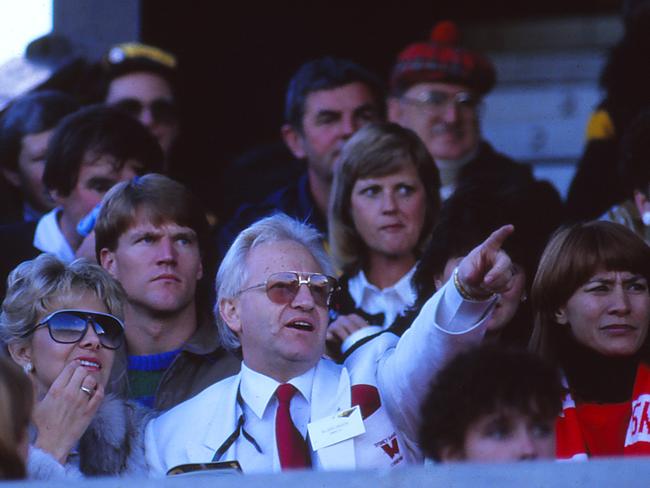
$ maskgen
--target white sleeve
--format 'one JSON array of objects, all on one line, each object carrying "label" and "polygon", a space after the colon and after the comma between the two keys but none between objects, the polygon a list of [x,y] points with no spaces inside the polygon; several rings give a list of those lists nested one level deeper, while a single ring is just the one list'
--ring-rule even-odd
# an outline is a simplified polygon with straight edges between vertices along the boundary
[{"label": "white sleeve", "polygon": [[421,415],[420,408],[429,388],[431,380],[446,363],[460,351],[481,342],[485,332],[486,321],[496,301],[496,297],[483,301],[470,301],[462,298],[451,280],[450,280],[426,302],[411,326],[398,341],[396,347],[387,351],[378,364],[378,383],[391,418],[400,431],[412,440],[416,441]]},{"label": "white sleeve", "polygon": [[156,437],[154,431],[154,424],[156,420],[155,418],[148,422],[145,431],[145,457],[150,476],[157,477],[164,477],[167,471],[164,466],[163,462],[159,455],[158,447],[156,441]]},{"label": "white sleeve", "polygon": [[27,475],[28,479],[39,480],[51,480],[75,478],[81,478],[83,474],[75,467],[70,465],[64,466],[59,463],[54,457],[47,452],[34,446],[30,446],[26,465]]}]

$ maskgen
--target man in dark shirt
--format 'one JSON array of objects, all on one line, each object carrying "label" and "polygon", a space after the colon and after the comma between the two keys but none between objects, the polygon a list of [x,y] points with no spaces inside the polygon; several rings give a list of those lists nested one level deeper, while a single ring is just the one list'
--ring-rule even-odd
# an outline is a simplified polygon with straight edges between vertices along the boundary
[{"label": "man in dark shirt", "polygon": [[281,129],[285,143],[296,158],[306,161],[306,171],[293,183],[272,194],[259,205],[242,207],[229,222],[221,228],[217,239],[219,252],[223,255],[239,232],[255,221],[274,212],[280,211],[316,226],[322,232],[326,231],[326,216],[334,164],[344,143],[360,128],[367,123],[383,119],[385,112],[384,91],[381,83],[375,76],[351,61],[327,57],[308,62],[301,67],[290,81],[285,102],[285,123]]},{"label": "man in dark shirt", "polygon": [[410,44],[399,54],[391,74],[388,107],[388,119],[410,129],[419,135],[435,160],[441,175],[441,198],[446,199],[461,185],[471,180],[489,184],[487,179],[501,180],[506,177],[523,178],[525,182],[533,178],[529,166],[519,164],[497,152],[482,138],[480,128],[480,108],[483,99],[496,84],[496,73],[491,61],[480,54],[459,44],[457,28],[452,22],[444,21],[434,26],[429,40]]}]

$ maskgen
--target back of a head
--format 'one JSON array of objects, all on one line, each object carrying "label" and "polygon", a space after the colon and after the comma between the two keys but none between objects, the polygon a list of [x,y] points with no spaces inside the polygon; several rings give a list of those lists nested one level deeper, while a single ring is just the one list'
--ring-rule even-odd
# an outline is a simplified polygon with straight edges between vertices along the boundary
[{"label": "back of a head", "polygon": [[530,283],[535,272],[539,258],[547,240],[559,223],[556,217],[558,213],[545,206],[549,191],[553,191],[547,182],[517,179],[485,182],[475,182],[459,187],[449,199],[444,202],[429,245],[425,251],[414,276],[414,281],[420,301],[427,299],[435,290],[434,276],[441,275],[449,259],[464,256],[480,243],[496,229],[507,224],[514,224],[515,231],[504,244],[504,249],[515,263],[523,267]]},{"label": "back of a head", "polygon": [[285,99],[285,122],[301,132],[302,128],[302,120],[304,115],[306,100],[310,93],[323,90],[331,90],[349,84],[357,82],[364,84],[369,90],[373,96],[381,117],[385,115],[385,90],[381,81],[377,76],[352,61],[330,57],[325,57],[310,61],[302,65],[290,80]]},{"label": "back of a head", "polygon": [[505,348],[495,344],[487,344],[459,354],[446,365],[434,379],[422,408],[423,421],[420,430],[420,445],[426,456],[437,461],[442,461],[444,451],[462,453],[465,446],[465,437],[470,427],[483,417],[503,411],[513,411],[532,418],[537,417],[552,420],[561,412],[562,387],[558,370],[535,355],[522,350]]},{"label": "back of a head", "polygon": [[80,168],[85,158],[89,156],[96,158],[107,156],[114,158],[117,164],[124,165],[129,159],[139,163],[141,174],[160,171],[162,167],[163,153],[157,141],[144,126],[121,110],[103,106],[90,106],[65,117],[58,126],[52,137],[48,150],[43,180],[48,189],[55,190],[62,196],[68,196],[76,184]]},{"label": "back of a head", "polygon": [[0,479],[24,479],[26,475],[24,460],[25,452],[19,452],[27,445],[27,430],[30,420],[33,403],[32,385],[29,379],[17,365],[5,357],[0,357]]}]

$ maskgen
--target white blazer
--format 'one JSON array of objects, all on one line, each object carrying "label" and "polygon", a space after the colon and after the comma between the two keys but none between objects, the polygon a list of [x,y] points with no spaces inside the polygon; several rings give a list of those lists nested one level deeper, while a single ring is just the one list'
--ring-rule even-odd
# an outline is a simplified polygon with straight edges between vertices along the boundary
[{"label": "white blazer", "polygon": [[[485,320],[494,302],[468,302],[461,299],[453,285],[444,287],[427,302],[409,330],[401,338],[389,333],[382,334],[355,350],[342,366],[323,358],[316,364],[310,403],[310,420],[315,421],[332,415],[351,406],[354,389],[359,387],[372,395],[376,390],[379,401],[364,419],[365,433],[311,453],[314,469],[333,470],[364,468],[391,467],[423,460],[416,442],[421,413],[420,408],[433,375],[462,348],[478,343],[483,337]],[[150,422],[146,427],[145,442],[147,461],[152,473],[164,475],[169,469],[180,464],[210,462],[235,430],[242,411],[236,400],[241,378],[241,373],[217,383]],[[235,441],[218,460],[236,460]],[[240,459],[241,466],[246,473],[246,461]]]}]

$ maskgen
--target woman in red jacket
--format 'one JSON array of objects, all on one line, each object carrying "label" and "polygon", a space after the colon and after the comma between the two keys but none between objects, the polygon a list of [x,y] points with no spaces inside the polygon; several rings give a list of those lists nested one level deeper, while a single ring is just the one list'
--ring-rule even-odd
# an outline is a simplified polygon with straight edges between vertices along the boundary
[{"label": "woman in red jacket", "polygon": [[608,222],[588,222],[562,230],[553,237],[544,251],[532,288],[532,296],[535,324],[531,345],[533,349],[558,362],[564,374],[566,394],[557,426],[557,456],[564,459],[637,454],[650,454],[650,423],[647,416],[650,403],[650,354],[648,346],[648,329],[650,321],[650,248],[631,231],[620,225]]}]

